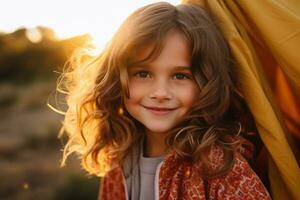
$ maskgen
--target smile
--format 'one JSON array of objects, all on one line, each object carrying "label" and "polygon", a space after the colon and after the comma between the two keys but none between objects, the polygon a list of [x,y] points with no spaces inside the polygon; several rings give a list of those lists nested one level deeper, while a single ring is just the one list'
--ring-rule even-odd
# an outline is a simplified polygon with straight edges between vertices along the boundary
[{"label": "smile", "polygon": [[164,115],[168,114],[177,109],[178,108],[172,108],[158,107],[154,107],[142,106],[153,114],[158,115]]}]

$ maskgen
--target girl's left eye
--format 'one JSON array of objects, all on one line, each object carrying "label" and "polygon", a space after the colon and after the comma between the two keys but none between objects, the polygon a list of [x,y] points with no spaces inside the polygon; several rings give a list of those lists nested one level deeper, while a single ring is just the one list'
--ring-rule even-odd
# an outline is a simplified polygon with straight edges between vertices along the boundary
[{"label": "girl's left eye", "polygon": [[140,71],[136,73],[135,72],[135,76],[141,78],[150,78],[150,73],[146,71]]},{"label": "girl's left eye", "polygon": [[182,73],[177,73],[172,77],[175,79],[181,80],[186,79],[191,79],[189,75]]}]

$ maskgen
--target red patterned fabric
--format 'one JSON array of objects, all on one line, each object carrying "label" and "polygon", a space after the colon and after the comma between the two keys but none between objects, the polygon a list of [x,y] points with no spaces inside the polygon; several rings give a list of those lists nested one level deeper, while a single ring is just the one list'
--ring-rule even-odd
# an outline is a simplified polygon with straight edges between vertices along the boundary
[{"label": "red patterned fabric", "polygon": [[[252,199],[267,200],[271,199],[268,192],[258,177],[240,153],[236,153],[233,166],[229,172],[222,176],[208,180],[205,184],[201,175],[203,171],[203,168],[200,163],[196,164],[192,164],[188,162],[180,162],[174,154],[167,155],[159,171],[159,200],[177,200],[181,199],[186,200],[206,200],[204,199],[215,200],[219,199],[226,200],[247,200]],[[106,174],[101,184],[101,189],[99,197],[99,200],[103,200],[126,199],[125,184],[121,168],[116,168]],[[210,155],[211,163],[213,169],[217,169],[223,162],[223,151],[219,148],[214,148]],[[206,188],[208,197],[206,197]]]},{"label": "red patterned fabric", "polygon": [[102,179],[100,189],[99,200],[126,200],[126,196],[125,187],[124,187],[126,183],[124,183],[122,169],[120,168],[114,168],[114,169],[108,172]]}]

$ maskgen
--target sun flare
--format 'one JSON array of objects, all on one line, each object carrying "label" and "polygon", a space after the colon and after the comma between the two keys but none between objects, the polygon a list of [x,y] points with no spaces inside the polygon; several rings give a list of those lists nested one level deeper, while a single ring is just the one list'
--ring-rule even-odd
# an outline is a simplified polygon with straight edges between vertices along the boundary
[{"label": "sun flare", "polygon": [[[135,0],[119,1],[115,0],[107,1],[92,0],[80,1],[61,1],[57,0],[47,1],[41,1],[31,0],[25,1],[11,0],[2,5],[2,10],[0,13],[0,18],[5,20],[0,20],[0,32],[11,32],[21,27],[28,29],[26,36],[33,42],[37,42],[41,40],[40,35],[36,27],[40,26],[44,27],[48,27],[54,30],[57,36],[57,39],[63,39],[84,34],[89,34],[95,47],[99,51],[104,48],[105,44],[109,41],[113,34],[128,15],[139,7],[159,1],[160,0]],[[181,0],[168,0],[168,2],[174,5],[179,4]],[[10,11],[14,9],[14,13]]]}]

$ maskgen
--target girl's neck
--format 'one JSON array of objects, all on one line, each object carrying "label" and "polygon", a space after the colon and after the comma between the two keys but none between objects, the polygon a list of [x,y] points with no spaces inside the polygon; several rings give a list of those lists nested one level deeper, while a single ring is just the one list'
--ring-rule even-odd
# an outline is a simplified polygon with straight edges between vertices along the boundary
[{"label": "girl's neck", "polygon": [[144,156],[147,157],[156,157],[164,155],[166,151],[165,138],[167,134],[168,133],[159,133],[147,132],[146,136],[146,140],[144,144]]}]

